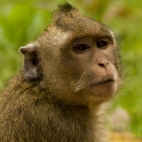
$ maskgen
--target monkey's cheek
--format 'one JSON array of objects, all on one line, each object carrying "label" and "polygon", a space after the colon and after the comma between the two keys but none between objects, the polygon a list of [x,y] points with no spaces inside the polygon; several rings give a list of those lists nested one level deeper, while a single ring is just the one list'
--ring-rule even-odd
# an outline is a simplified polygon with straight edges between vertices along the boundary
[{"label": "monkey's cheek", "polygon": [[117,83],[115,82],[107,82],[109,83],[101,84],[97,85],[89,89],[92,89],[92,95],[93,95],[98,98],[110,98],[114,96],[117,90]]}]

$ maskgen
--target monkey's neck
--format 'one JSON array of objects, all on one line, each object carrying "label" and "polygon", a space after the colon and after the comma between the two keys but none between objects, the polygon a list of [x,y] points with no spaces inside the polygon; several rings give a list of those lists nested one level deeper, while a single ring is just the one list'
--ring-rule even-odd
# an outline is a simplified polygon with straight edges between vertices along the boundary
[{"label": "monkey's neck", "polygon": [[[98,112],[101,112],[99,110],[101,106],[97,106],[96,110],[93,111],[95,112],[90,112],[90,111],[88,108],[88,107],[81,105],[76,105],[68,103],[65,101],[54,97],[59,95],[53,94],[50,92],[48,95],[47,103],[49,104],[49,110],[47,111],[50,111],[55,114],[51,114],[49,115],[53,115],[48,117],[52,118],[52,125],[58,125],[58,130],[56,133],[59,135],[69,135],[65,137],[69,137],[71,142],[78,142],[78,139],[80,139],[80,141],[79,142],[104,142],[104,137],[105,133],[102,127],[102,115]],[[102,137],[99,136],[101,135]],[[103,136],[103,140],[102,138]]]}]

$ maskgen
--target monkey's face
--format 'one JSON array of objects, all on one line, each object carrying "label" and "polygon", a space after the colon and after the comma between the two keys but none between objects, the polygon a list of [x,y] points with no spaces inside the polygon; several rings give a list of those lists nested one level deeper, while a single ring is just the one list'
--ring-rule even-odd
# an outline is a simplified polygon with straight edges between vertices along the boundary
[{"label": "monkey's face", "polygon": [[[108,37],[95,38],[91,37],[86,37],[78,39],[76,39],[66,48],[61,49],[61,65],[60,66],[64,67],[64,77],[66,73],[71,79],[69,83],[74,92],[83,92],[84,94],[94,96],[98,98],[109,98],[114,95],[117,89],[118,83],[118,78],[117,67],[115,66],[117,58],[116,51],[112,38],[108,36]],[[64,63],[63,65],[62,63],[63,61]]]}]

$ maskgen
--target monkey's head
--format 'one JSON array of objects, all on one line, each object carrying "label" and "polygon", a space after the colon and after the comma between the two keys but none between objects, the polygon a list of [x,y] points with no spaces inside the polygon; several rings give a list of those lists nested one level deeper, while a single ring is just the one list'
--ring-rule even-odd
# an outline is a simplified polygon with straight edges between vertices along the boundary
[{"label": "monkey's head", "polygon": [[25,46],[20,48],[20,50],[24,55],[24,78],[30,82],[37,81],[38,85],[42,88],[50,90],[53,94],[59,98],[65,99],[71,102],[83,104],[89,104],[90,102],[105,101],[110,99],[116,93],[121,76],[120,75],[120,67],[119,58],[117,50],[116,42],[112,31],[104,25],[90,18],[86,17],[82,15],[74,8],[70,4],[66,4],[59,7],[54,16],[53,22],[51,24],[41,36],[34,42]]}]

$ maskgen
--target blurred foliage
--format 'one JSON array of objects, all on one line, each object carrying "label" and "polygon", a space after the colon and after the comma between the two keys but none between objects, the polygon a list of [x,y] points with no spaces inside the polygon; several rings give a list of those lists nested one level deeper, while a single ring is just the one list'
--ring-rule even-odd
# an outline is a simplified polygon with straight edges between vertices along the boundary
[{"label": "blurred foliage", "polygon": [[[78,8],[81,12],[87,16],[91,17],[108,25],[112,28],[117,37],[121,55],[125,77],[124,80],[124,84],[113,103],[114,108],[120,106],[126,109],[129,113],[131,117],[132,124],[130,125],[129,130],[138,136],[142,138],[142,115],[141,111],[142,107],[142,86],[141,88],[142,80],[142,70],[141,66],[142,52],[141,46],[142,40],[142,4],[140,0],[134,0],[136,1],[128,0],[71,0],[67,1],[72,4]],[[27,1],[23,0],[15,0],[11,1],[9,0],[0,1],[0,88],[4,88],[6,82],[13,76],[17,73],[21,66],[22,62],[21,55],[17,52],[19,47],[24,45],[36,39],[37,36],[39,36],[51,21],[52,17],[51,13],[56,9],[57,5],[66,2],[66,0],[31,0]]]}]

